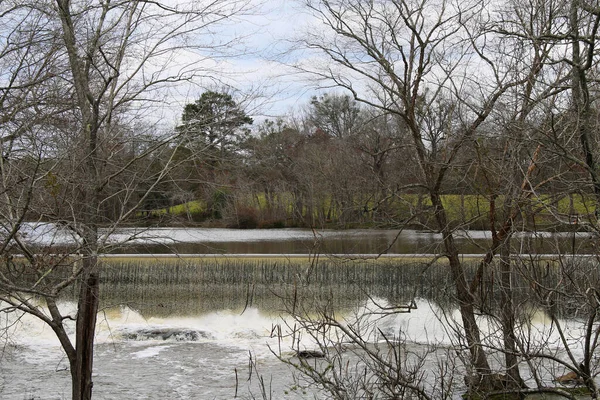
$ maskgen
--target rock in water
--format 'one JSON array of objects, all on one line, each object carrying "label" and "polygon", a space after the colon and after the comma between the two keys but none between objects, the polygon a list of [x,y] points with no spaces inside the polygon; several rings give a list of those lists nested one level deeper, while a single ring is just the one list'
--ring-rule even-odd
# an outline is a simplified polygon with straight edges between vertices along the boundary
[{"label": "rock in water", "polygon": [[122,332],[122,337],[126,340],[163,340],[186,341],[197,341],[202,338],[211,338],[207,333],[191,329],[173,328],[146,328],[138,330]]},{"label": "rock in water", "polygon": [[323,352],[316,350],[303,350],[296,353],[297,357],[300,358],[306,359],[307,358],[322,358],[326,356]]}]

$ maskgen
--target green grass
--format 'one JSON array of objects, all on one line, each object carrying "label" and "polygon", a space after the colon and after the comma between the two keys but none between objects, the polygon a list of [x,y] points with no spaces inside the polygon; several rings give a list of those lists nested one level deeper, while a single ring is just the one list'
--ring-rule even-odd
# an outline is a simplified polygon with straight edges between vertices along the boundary
[{"label": "green grass", "polygon": [[[576,194],[570,195],[553,196],[544,194],[538,197],[528,198],[519,205],[522,212],[535,212],[537,224],[554,224],[558,222],[557,217],[564,222],[568,220],[569,215],[576,214],[584,219],[594,213],[595,203],[593,196]],[[450,222],[456,224],[469,224],[473,227],[485,229],[489,218],[490,205],[488,197],[481,195],[462,195],[448,194],[441,197]],[[390,206],[390,211],[396,215],[395,220],[406,220],[414,213],[420,213],[419,222],[431,224],[433,216],[430,209],[432,203],[427,195],[405,194],[397,198]],[[194,201],[153,211],[151,215],[158,216],[169,214],[175,216],[181,216],[198,215],[206,212],[207,206],[203,201]],[[267,209],[267,200],[264,193],[256,193],[237,200],[250,209],[255,209],[258,216]],[[273,206],[290,216],[294,207],[292,194],[288,193],[278,193],[274,198]],[[320,218],[320,212],[326,213],[331,208],[333,199],[328,195],[322,195],[322,204],[313,208],[315,218]],[[503,197],[497,197],[495,206],[500,220],[504,201]],[[334,223],[338,218],[339,211],[334,206],[331,217]],[[365,205],[355,204],[359,208]]]},{"label": "green grass", "polygon": [[204,212],[207,208],[205,203],[200,201],[193,201],[183,204],[173,206],[169,208],[169,213],[176,214],[192,213],[197,213]]},{"label": "green grass", "polygon": [[[582,215],[593,214],[595,210],[595,199],[591,196],[584,196],[577,194],[575,194],[570,197],[569,196],[565,196],[559,199],[555,206],[558,212],[562,214],[568,215],[573,212],[577,214]],[[571,197],[573,202],[571,209]]]},{"label": "green grass", "polygon": [[205,203],[198,200],[180,204],[167,208],[157,209],[152,211],[152,216],[160,216],[168,214],[176,216],[182,216],[200,214],[206,211],[207,207]]}]

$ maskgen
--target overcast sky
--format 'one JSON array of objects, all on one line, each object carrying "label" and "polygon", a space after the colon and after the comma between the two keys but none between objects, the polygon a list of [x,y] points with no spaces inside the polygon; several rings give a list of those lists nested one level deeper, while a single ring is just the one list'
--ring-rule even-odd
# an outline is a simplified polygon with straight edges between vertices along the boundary
[{"label": "overcast sky", "polygon": [[208,64],[213,73],[204,78],[196,80],[194,84],[180,86],[171,94],[169,103],[164,112],[165,117],[177,123],[184,105],[194,101],[208,88],[219,89],[219,86],[229,85],[238,91],[237,95],[240,100],[248,99],[246,104],[250,114],[258,120],[286,114],[305,105],[311,97],[319,91],[308,81],[292,74],[292,70],[285,67],[285,63],[291,56],[288,51],[292,45],[293,40],[298,37],[312,19],[301,7],[299,2],[287,0],[277,1],[264,1],[256,0],[256,6],[250,13],[236,17],[221,27],[218,36],[224,39],[236,36],[243,37],[243,43],[229,57],[202,61]]}]

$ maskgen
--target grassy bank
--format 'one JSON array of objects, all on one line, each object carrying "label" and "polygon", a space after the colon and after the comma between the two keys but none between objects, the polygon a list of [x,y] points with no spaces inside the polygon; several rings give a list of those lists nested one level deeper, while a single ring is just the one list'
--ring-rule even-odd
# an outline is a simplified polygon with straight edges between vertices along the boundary
[{"label": "grassy bank", "polygon": [[[369,202],[346,205],[346,210],[333,206],[331,199],[326,196],[322,203],[310,206],[303,206],[302,214],[295,208],[291,194],[277,196],[278,201],[283,203],[274,205],[266,201],[264,194],[255,194],[237,200],[225,208],[219,218],[215,218],[207,204],[201,201],[194,201],[148,212],[145,218],[156,219],[169,218],[183,224],[202,224],[206,226],[253,228],[293,227],[314,224],[321,227],[336,228],[361,227],[365,228],[394,226],[403,221],[411,221],[412,227],[420,228],[432,225],[431,204],[427,196],[412,194],[401,195],[390,201],[386,206],[385,218],[371,211],[376,205]],[[582,222],[590,219],[595,210],[594,199],[590,196],[574,194],[567,196],[558,196],[544,195],[522,202],[519,207],[524,229],[569,230],[578,229],[575,221]],[[449,194],[442,197],[449,219],[453,225],[474,229],[489,229],[490,202],[488,196],[476,195],[461,195]],[[495,204],[496,210],[502,210],[504,206],[503,197],[498,197]],[[503,219],[500,212],[496,220]]]}]

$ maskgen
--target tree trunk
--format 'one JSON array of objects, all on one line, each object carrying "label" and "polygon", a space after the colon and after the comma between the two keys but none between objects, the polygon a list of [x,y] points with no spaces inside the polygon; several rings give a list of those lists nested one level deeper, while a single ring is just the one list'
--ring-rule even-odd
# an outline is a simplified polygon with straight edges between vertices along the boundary
[{"label": "tree trunk", "polygon": [[[98,258],[98,225],[101,186],[99,180],[98,146],[99,118],[100,108],[94,98],[88,64],[94,64],[91,58],[82,58],[79,53],[78,42],[75,33],[75,25],[72,17],[71,2],[67,0],[56,0],[57,8],[62,25],[62,37],[66,47],[77,100],[77,108],[81,112],[82,126],[80,133],[87,143],[85,162],[81,165],[83,174],[87,182],[82,206],[84,210],[82,244],[83,259],[76,326],[75,363],[71,363],[72,400],[90,400],[92,396],[92,387],[93,349],[99,298]],[[102,12],[108,13],[107,4]],[[99,42],[93,42],[93,46],[98,46]]]},{"label": "tree trunk", "polygon": [[430,198],[435,211],[435,218],[443,236],[443,241],[451,272],[452,278],[454,282],[467,345],[470,353],[471,363],[477,375],[477,381],[484,387],[491,387],[491,382],[488,382],[491,376],[491,371],[481,342],[480,331],[475,318],[474,297],[470,291],[462,264],[459,257],[458,249],[454,240],[453,234],[448,224],[447,215],[442,203],[441,196],[436,193],[431,193]]},{"label": "tree trunk", "polygon": [[576,0],[572,0],[570,4],[570,26],[573,39],[572,42],[572,67],[571,71],[572,87],[572,102],[576,119],[580,142],[588,173],[590,177],[596,202],[595,213],[597,219],[600,212],[600,176],[598,175],[597,164],[594,152],[592,145],[594,133],[591,108],[590,93],[586,72],[592,65],[592,60],[588,59],[582,60],[581,53],[580,39],[579,4]]},{"label": "tree trunk", "polygon": [[516,336],[514,331],[515,321],[515,312],[513,300],[512,281],[512,270],[510,262],[510,234],[502,244],[500,248],[500,255],[499,259],[500,265],[500,272],[501,290],[500,294],[501,308],[501,322],[503,333],[503,339],[505,359],[505,367],[511,388],[522,388],[524,384],[520,374],[517,355]]},{"label": "tree trunk", "polygon": [[85,270],[81,283],[78,307],[76,330],[76,355],[75,366],[71,365],[72,387],[72,400],[90,400],[92,397],[92,389],[93,385],[92,378],[94,352],[93,351],[95,330],[99,299],[99,278],[96,266],[97,260],[96,256],[89,259],[84,260]]}]

